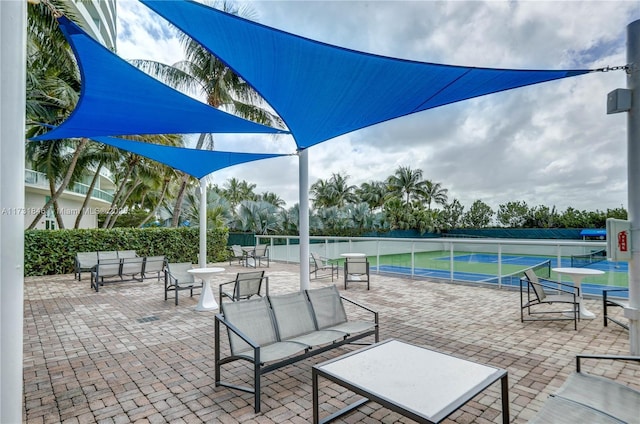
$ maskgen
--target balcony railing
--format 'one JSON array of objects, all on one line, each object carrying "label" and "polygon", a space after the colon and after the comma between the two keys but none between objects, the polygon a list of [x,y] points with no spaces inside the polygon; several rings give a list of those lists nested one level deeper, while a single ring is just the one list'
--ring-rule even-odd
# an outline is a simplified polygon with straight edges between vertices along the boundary
[{"label": "balcony railing", "polygon": [[[44,173],[26,169],[25,172],[25,183],[28,184],[43,187],[49,187],[49,181]],[[113,194],[94,188],[91,197],[102,200],[106,202],[113,202]],[[68,186],[67,190],[78,194],[85,195],[89,192],[89,185],[81,183],[75,183],[70,189]]]}]

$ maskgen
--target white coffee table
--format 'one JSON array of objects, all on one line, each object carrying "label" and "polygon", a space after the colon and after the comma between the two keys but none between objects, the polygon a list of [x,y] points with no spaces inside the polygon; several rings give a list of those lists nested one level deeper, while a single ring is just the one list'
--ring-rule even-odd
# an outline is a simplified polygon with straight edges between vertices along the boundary
[{"label": "white coffee table", "polygon": [[583,294],[581,284],[582,279],[587,276],[604,275],[604,271],[587,268],[569,267],[552,268],[552,270],[560,275],[566,275],[572,278],[574,286],[580,290],[580,295],[578,300],[580,305],[580,319],[595,319],[595,314],[584,307],[583,300]]},{"label": "white coffee table", "polygon": [[[495,382],[501,379],[502,420],[504,424],[509,423],[508,379],[506,370],[465,360],[393,339],[376,344],[312,367],[313,424],[329,422],[370,401],[378,403],[385,407],[420,423],[440,423],[459,408]],[[319,377],[325,378],[365,398],[321,420],[319,416]]]},{"label": "white coffee table", "polygon": [[210,267],[206,268],[197,268],[186,271],[195,276],[193,277],[200,278],[203,282],[203,286],[198,304],[195,309],[197,311],[206,311],[218,309],[219,306],[215,299],[210,285],[210,281],[215,274],[223,271],[226,269],[219,267]]}]

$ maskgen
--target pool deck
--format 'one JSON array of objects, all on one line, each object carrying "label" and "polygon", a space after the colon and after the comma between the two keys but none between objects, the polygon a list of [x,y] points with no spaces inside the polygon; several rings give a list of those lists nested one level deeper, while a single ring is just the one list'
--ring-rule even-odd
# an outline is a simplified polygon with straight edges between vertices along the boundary
[{"label": "pool deck", "polygon": [[[25,278],[24,345],[24,423],[267,423],[283,424],[312,422],[311,365],[359,348],[355,346],[342,347],[285,367],[264,376],[262,382],[262,413],[254,414],[252,395],[214,386],[214,312],[195,312],[198,296],[190,298],[187,291],[180,292],[180,303],[175,307],[173,300],[164,301],[163,283],[151,278],[141,282],[127,282],[105,285],[98,294],[89,288],[89,275],[84,273],[80,283],[70,275]],[[586,306],[598,316],[595,320],[581,320],[575,332],[572,321],[520,322],[519,293],[515,291],[372,274],[371,291],[352,282],[346,292],[340,281],[335,281],[342,294],[380,312],[380,340],[394,338],[469,360],[508,369],[511,423],[526,423],[575,368],[575,353],[629,354],[628,332],[616,325],[603,326],[601,300],[586,299]],[[500,386],[496,383],[447,418],[446,423],[501,423]],[[299,269],[295,264],[272,263],[266,270],[271,295],[299,290]],[[408,423],[413,422],[375,403],[369,403],[336,423]],[[594,368],[587,366],[585,370],[609,376],[640,388],[640,366],[605,362]],[[321,381],[320,401],[323,408],[333,411],[358,398],[355,394],[327,381]],[[246,365],[236,362],[223,367],[223,376],[249,382],[252,373]],[[215,265],[227,268],[214,281],[220,283],[232,280],[237,273],[248,269],[226,263]],[[332,284],[330,278],[311,280],[311,288]],[[217,300],[217,286],[214,282],[213,287]]]}]

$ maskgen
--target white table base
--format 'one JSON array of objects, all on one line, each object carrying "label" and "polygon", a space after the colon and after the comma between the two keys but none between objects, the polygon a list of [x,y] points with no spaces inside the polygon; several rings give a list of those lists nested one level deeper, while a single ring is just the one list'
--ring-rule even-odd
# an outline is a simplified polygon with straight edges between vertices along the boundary
[{"label": "white table base", "polygon": [[207,311],[219,309],[219,306],[214,297],[210,282],[214,274],[224,271],[224,268],[213,267],[215,268],[197,268],[188,270],[195,278],[199,278],[203,281],[203,285],[198,304],[195,308],[196,311]]},{"label": "white table base", "polygon": [[199,301],[195,309],[197,311],[206,311],[218,309],[220,307],[216,301],[211,288],[209,279],[205,279]]}]

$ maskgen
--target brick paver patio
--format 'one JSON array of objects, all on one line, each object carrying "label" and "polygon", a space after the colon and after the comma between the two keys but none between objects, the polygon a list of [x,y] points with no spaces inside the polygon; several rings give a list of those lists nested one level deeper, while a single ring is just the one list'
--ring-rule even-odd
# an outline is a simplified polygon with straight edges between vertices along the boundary
[{"label": "brick paver patio", "polygon": [[[198,296],[191,298],[183,290],[177,308],[171,298],[164,302],[163,284],[154,279],[105,285],[98,294],[90,289],[87,273],[79,283],[71,275],[25,278],[24,365],[24,420],[29,423],[165,423],[309,423],[312,417],[311,366],[353,350],[356,346],[343,347],[286,367],[263,377],[262,413],[253,413],[252,395],[214,386],[214,312],[195,312]],[[512,423],[525,423],[534,416],[550,393],[554,392],[574,369],[574,358],[576,353],[628,354],[628,333],[619,326],[603,327],[601,303],[596,300],[586,300],[587,307],[598,315],[596,320],[582,320],[574,332],[572,321],[520,323],[519,294],[514,291],[377,275],[371,275],[371,291],[352,283],[344,295],[379,311],[381,340],[395,338],[470,360],[507,369],[509,373],[509,391]],[[501,421],[499,382],[449,417],[448,423],[492,423]],[[296,291],[299,287],[298,267],[291,264],[272,263],[266,270],[272,294]],[[407,423],[411,421],[374,403],[369,403],[339,422],[348,423]],[[341,387],[322,380],[320,401],[327,414],[358,398]],[[632,365],[606,363],[593,371],[636,386],[640,383],[640,370]],[[223,378],[250,383],[252,371],[244,364],[237,362],[224,367]],[[217,278],[218,283],[228,281],[245,269],[225,263],[226,271]],[[331,284],[330,278],[312,280],[311,288]]]}]

